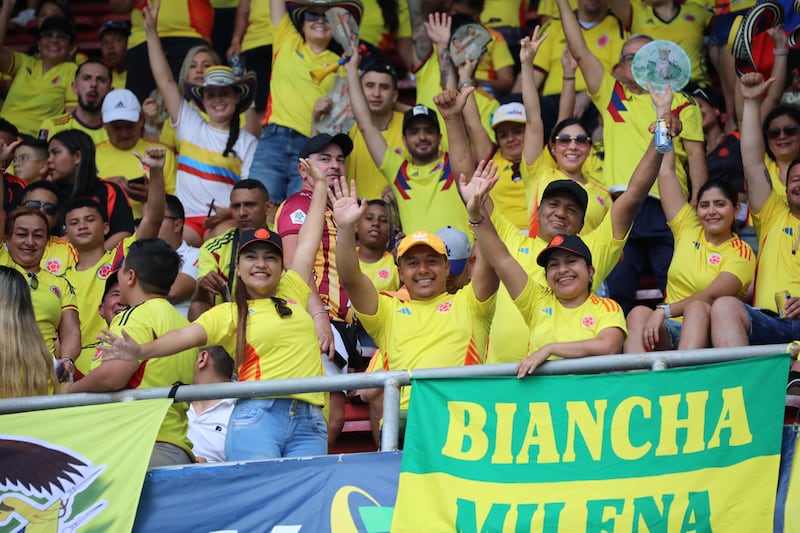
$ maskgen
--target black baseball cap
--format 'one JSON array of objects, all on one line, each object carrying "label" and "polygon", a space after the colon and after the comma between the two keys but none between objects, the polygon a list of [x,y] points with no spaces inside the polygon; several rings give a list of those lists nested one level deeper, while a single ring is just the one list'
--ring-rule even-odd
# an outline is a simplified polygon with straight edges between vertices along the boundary
[{"label": "black baseball cap", "polygon": [[101,301],[105,299],[108,294],[112,289],[114,285],[118,284],[118,276],[119,270],[114,270],[106,279],[105,283],[104,290]]},{"label": "black baseball cap", "polygon": [[44,33],[48,31],[56,30],[64,32],[69,36],[70,40],[74,42],[76,37],[76,30],[69,20],[60,16],[53,16],[46,18],[38,29],[37,35],[40,37]]},{"label": "black baseball cap", "polygon": [[340,147],[345,157],[351,153],[353,148],[353,143],[349,136],[341,133],[332,136],[326,133],[322,133],[310,138],[305,144],[301,150],[299,156],[301,158],[308,158],[311,154],[318,153],[330,144],[335,144]]},{"label": "black baseball cap", "polygon": [[99,34],[101,37],[107,32],[116,32],[121,34],[125,36],[131,36],[131,26],[130,22],[123,20],[106,20],[101,26],[99,30]]},{"label": "black baseball cap", "polygon": [[404,115],[402,126],[402,132],[404,135],[411,122],[417,119],[425,119],[432,123],[438,132],[441,132],[438,117],[435,111],[423,105],[416,105],[407,111]]},{"label": "black baseball cap", "polygon": [[590,250],[579,236],[575,235],[560,234],[553,237],[549,244],[537,257],[537,264],[545,268],[551,256],[556,250],[564,250],[582,256],[586,261],[588,266],[592,266],[592,256]]},{"label": "black baseball cap", "polygon": [[573,197],[581,208],[584,216],[586,212],[588,204],[588,195],[583,187],[573,180],[569,179],[559,179],[551,182],[547,185],[542,194],[542,200],[543,200],[550,196],[562,193],[567,194]]},{"label": "black baseball cap", "polygon": [[396,88],[398,77],[397,72],[393,65],[384,59],[377,56],[367,56],[361,61],[360,70],[360,74],[362,77],[369,72],[375,72],[390,75],[394,85]]},{"label": "black baseball cap", "polygon": [[258,228],[243,231],[241,234],[240,242],[237,254],[240,254],[249,245],[259,242],[265,242],[275,247],[280,253],[283,256],[282,240],[279,234],[270,230],[263,226]]}]

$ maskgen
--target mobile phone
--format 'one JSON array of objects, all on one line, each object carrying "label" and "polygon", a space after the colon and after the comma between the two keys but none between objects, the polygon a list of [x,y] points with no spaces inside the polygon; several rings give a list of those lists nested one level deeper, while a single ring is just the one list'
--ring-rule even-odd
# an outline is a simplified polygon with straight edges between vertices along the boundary
[{"label": "mobile phone", "polygon": [[128,180],[130,185],[131,184],[137,184],[146,185],[147,181],[145,177],[144,176],[130,180]]},{"label": "mobile phone", "polygon": [[341,369],[345,367],[348,363],[346,359],[337,351],[335,351],[334,357],[333,361],[336,366]]}]

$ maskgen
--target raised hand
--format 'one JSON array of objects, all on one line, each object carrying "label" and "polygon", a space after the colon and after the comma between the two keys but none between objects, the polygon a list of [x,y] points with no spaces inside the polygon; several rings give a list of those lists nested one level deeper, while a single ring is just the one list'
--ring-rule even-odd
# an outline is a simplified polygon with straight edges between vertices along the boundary
[{"label": "raised hand", "polygon": [[152,169],[155,168],[163,168],[166,160],[166,148],[152,145],[146,148],[144,155],[134,150],[133,154],[140,160],[142,164]]},{"label": "raised hand", "polygon": [[520,40],[520,51],[519,56],[521,63],[532,63],[541,44],[549,35],[549,33],[544,33],[543,35],[539,35],[541,27],[537,25],[534,29],[532,35],[529,37],[527,36]]},{"label": "raised hand", "polygon": [[309,159],[301,158],[299,159],[301,167],[314,179],[315,184],[320,183],[324,183],[327,188],[327,178]]},{"label": "raised hand", "polygon": [[778,50],[785,49],[787,48],[787,40],[788,40],[785,28],[782,23],[776,26],[768,29],[767,33],[772,40],[774,44],[774,48]]},{"label": "raised hand", "polygon": [[739,83],[742,96],[745,100],[760,100],[767,89],[774,83],[775,79],[771,78],[764,80],[762,73],[755,72],[746,74],[739,78]]},{"label": "raised hand", "polygon": [[157,0],[154,4],[151,0],[147,0],[146,5],[142,8],[143,26],[146,33],[153,32],[157,33],[157,23],[160,4],[160,0]]},{"label": "raised hand", "polygon": [[115,335],[106,329],[102,329],[100,334],[95,337],[103,343],[99,348],[103,360],[118,360],[137,361],[141,356],[141,346],[137,343],[128,335],[124,329],[122,331],[122,337]]},{"label": "raised hand", "polygon": [[654,106],[659,114],[663,113],[670,110],[674,96],[669,84],[665,85],[665,89],[663,93],[656,93],[651,84],[647,82],[647,88]]},{"label": "raised hand", "polygon": [[360,56],[359,51],[357,46],[353,46],[350,51],[350,56],[348,60],[344,65],[344,69],[347,76],[350,77],[358,78],[358,70],[360,62]]},{"label": "raised hand", "polygon": [[452,20],[450,14],[439,12],[429,13],[428,22],[424,22],[424,26],[428,36],[438,47],[448,47],[451,34],[451,26]]},{"label": "raised hand", "polygon": [[565,47],[561,59],[562,66],[563,72],[565,76],[574,76],[578,68],[578,64],[568,47]]},{"label": "raised hand", "polygon": [[499,179],[497,175],[498,165],[489,162],[485,160],[480,162],[469,182],[465,183],[465,177],[462,172],[458,182],[464,187],[471,189],[470,198],[465,202],[470,219],[474,221],[478,221],[485,215],[483,209],[490,192]]},{"label": "raised hand", "polygon": [[460,115],[466,102],[467,98],[475,89],[475,87],[468,87],[459,92],[455,90],[449,89],[442,92],[434,96],[434,103],[441,116],[445,119]]},{"label": "raised hand", "polygon": [[328,196],[332,206],[335,221],[338,227],[348,227],[353,228],[360,219],[367,206],[366,200],[362,200],[360,204],[359,203],[356,192],[355,180],[352,180],[348,189],[347,180],[345,176],[341,176],[338,180],[334,180],[332,190],[328,189]]}]

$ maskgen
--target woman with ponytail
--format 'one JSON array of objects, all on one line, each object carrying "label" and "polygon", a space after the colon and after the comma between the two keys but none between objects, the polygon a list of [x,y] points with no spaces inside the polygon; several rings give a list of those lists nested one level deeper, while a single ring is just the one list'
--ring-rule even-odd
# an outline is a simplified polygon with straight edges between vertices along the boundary
[{"label": "woman with ponytail", "polygon": [[222,221],[215,217],[217,224],[206,228],[204,224],[211,211],[210,206],[226,208],[233,184],[248,177],[257,141],[254,136],[240,129],[240,114],[251,106],[255,92],[255,77],[249,74],[238,80],[230,67],[215,65],[206,69],[202,84],[184,83],[184,89],[200,110],[207,114],[207,120],[183,98],[179,87],[172,75],[157,32],[158,4],[153,5],[149,0],[142,10],[151,68],[177,136],[179,147],[178,168],[176,180],[176,194],[184,206],[186,213],[183,237],[190,245],[199,246],[204,239],[226,231],[234,223],[230,220]]},{"label": "woman with ponytail", "polygon": [[[233,302],[225,302],[209,310],[188,326],[170,332],[151,342],[139,345],[124,332],[122,338],[105,331],[102,359],[141,360],[172,355],[193,347],[217,343],[234,355],[239,382],[321,376],[323,372],[313,318],[305,309],[310,290],[314,258],[321,239],[328,188],[326,178],[307,160],[301,160],[304,167],[314,178],[314,189],[308,214],[298,236],[297,248],[289,265],[284,264],[281,236],[263,227],[242,232],[236,262],[237,280]],[[230,461],[321,455],[327,454],[327,426],[321,410],[326,400],[324,392],[291,394],[279,397],[238,399],[234,408],[226,437],[225,456]]]}]

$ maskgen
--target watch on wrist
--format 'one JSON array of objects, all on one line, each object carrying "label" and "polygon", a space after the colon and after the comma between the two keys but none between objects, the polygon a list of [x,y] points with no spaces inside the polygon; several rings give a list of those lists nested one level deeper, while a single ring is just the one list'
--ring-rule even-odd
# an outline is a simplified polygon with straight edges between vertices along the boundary
[{"label": "watch on wrist", "polygon": [[670,308],[669,304],[660,304],[656,306],[656,308],[664,310],[665,314],[665,319],[669,319],[672,317]]}]

